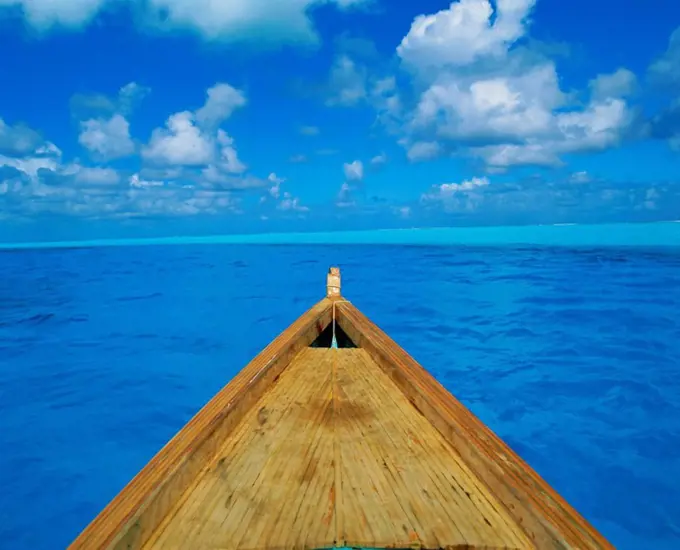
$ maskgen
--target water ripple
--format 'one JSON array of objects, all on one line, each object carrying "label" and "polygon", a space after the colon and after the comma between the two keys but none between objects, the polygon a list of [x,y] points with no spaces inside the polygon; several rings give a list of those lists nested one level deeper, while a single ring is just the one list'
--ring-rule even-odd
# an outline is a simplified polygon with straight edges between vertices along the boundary
[{"label": "water ripple", "polygon": [[680,254],[668,250],[525,247],[291,246],[256,246],[191,245],[0,252],[3,271],[0,287],[0,450],[0,483],[0,540],[14,550],[64,547],[191,416],[273,338],[324,294],[327,266],[341,265],[344,293],[502,437],[618,547],[625,550],[646,547],[668,550],[680,547],[680,369]]}]

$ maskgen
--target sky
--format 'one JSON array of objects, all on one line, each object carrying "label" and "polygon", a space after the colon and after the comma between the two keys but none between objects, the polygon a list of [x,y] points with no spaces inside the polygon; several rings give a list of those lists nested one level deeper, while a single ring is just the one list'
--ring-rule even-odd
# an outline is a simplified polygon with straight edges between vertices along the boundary
[{"label": "sky", "polygon": [[318,231],[406,227],[662,221],[680,219],[680,2],[667,0],[646,4],[633,0],[461,0],[455,1],[315,0],[0,0],[0,242],[292,231]]}]

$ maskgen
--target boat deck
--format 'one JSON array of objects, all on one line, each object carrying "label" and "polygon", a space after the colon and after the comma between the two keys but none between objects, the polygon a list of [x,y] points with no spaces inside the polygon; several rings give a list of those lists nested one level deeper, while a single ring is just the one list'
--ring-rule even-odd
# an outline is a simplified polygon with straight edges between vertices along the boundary
[{"label": "boat deck", "polygon": [[460,456],[363,348],[305,348],[299,352],[273,385],[260,398],[228,436],[211,462],[203,469],[146,542],[144,549],[325,548],[334,546],[499,549],[535,547],[504,507],[466,465]]}]

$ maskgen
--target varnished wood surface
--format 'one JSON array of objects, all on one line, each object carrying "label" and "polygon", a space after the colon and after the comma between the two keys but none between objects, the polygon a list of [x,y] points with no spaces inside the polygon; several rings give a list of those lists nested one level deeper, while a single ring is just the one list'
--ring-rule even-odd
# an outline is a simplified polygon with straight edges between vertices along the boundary
[{"label": "varnished wood surface", "polygon": [[612,545],[506,444],[442,386],[420,365],[351,303],[339,300],[336,305],[337,322],[354,342],[364,348],[397,385],[408,399],[459,453],[471,470],[507,508],[517,523],[521,525],[538,548],[613,549]]},{"label": "varnished wood surface", "polygon": [[271,386],[298,352],[311,343],[329,323],[331,318],[330,300],[324,298],[295,321],[245,367],[146,465],[83,531],[69,547],[74,550],[115,549],[131,550],[141,548],[185,491],[194,483],[199,472],[210,462],[234,428],[248,411]]},{"label": "varnished wood surface", "polygon": [[215,548],[246,549],[322,548],[337,545],[372,547],[473,548],[534,548],[504,508],[475,477],[448,443],[416,409],[363,349],[340,349],[308,348],[299,353],[274,386],[242,420],[216,456],[162,524],[145,549]]},{"label": "varnished wood surface", "polygon": [[[610,549],[614,547],[515,453],[370,320],[340,296],[339,292],[319,302],[289,327],[218,393],[156,456],[91,523],[69,547],[75,549],[208,548],[315,548],[337,546],[444,548]],[[335,308],[338,325],[360,348],[333,350],[307,347],[330,322]]]}]

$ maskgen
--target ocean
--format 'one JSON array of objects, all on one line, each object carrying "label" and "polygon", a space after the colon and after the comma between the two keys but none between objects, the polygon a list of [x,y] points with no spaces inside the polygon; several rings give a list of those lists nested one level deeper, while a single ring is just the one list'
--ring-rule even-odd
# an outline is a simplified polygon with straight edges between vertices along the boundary
[{"label": "ocean", "polygon": [[344,293],[527,461],[619,549],[678,549],[680,542],[680,248],[620,245],[523,243],[496,245],[299,244],[271,245],[209,243],[9,250],[0,251],[0,545],[9,550],[64,548],[185,422],[287,325],[324,295],[326,271],[331,264],[341,266]]}]

